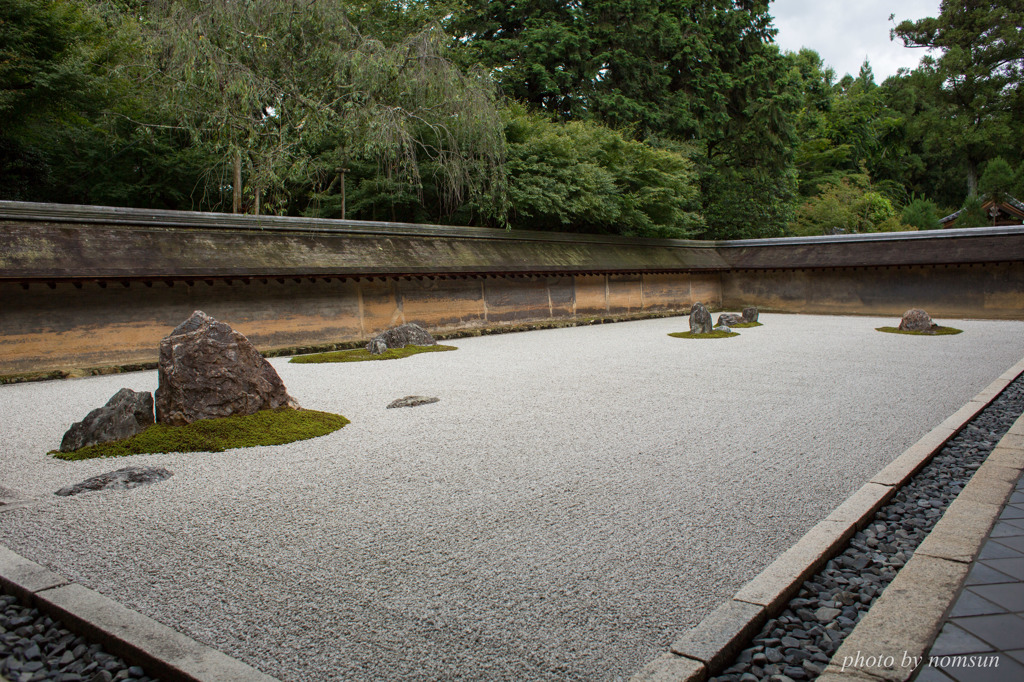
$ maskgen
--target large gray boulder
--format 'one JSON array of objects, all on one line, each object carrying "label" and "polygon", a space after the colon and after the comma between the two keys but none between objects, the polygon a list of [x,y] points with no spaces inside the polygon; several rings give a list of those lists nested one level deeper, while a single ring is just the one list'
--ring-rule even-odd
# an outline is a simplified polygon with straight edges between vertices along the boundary
[{"label": "large gray boulder", "polygon": [[759,312],[757,307],[750,306],[743,308],[742,313],[742,317],[745,323],[756,323],[758,320]]},{"label": "large gray boulder", "polygon": [[129,438],[154,423],[154,398],[149,392],[137,392],[127,388],[122,388],[102,407],[92,410],[83,420],[72,425],[63,437],[60,448],[60,452],[69,452],[91,445]]},{"label": "large gray boulder", "polygon": [[711,314],[702,303],[697,302],[693,304],[689,318],[690,329],[691,333],[698,334],[710,333],[713,328]]},{"label": "large gray boulder", "polygon": [[195,311],[192,316],[161,341],[159,346],[158,387],[155,393],[156,422],[173,425],[183,425],[204,419],[253,414],[259,410],[286,407],[298,408],[298,404],[287,392],[277,372],[244,335],[200,311]]},{"label": "large gray boulder", "polygon": [[126,467],[116,471],[92,477],[80,483],[62,488],[54,493],[59,496],[71,496],[84,492],[100,490],[125,490],[165,480],[173,475],[171,471],[164,468],[152,467]]},{"label": "large gray boulder", "polygon": [[921,309],[910,309],[903,314],[898,329],[902,331],[907,331],[926,332],[933,331],[938,325],[934,324],[929,314],[925,311]]},{"label": "large gray boulder", "polygon": [[387,330],[377,335],[367,344],[366,349],[373,355],[379,355],[392,348],[400,348],[410,345],[424,346],[429,345],[436,345],[436,341],[429,332],[419,325],[414,323],[407,323]]}]

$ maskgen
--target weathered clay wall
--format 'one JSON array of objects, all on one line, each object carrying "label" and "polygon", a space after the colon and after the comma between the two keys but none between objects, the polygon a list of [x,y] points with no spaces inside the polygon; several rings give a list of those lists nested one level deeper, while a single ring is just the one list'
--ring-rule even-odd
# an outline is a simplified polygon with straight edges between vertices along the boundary
[{"label": "weathered clay wall", "polygon": [[822,314],[866,314],[898,317],[910,307],[924,308],[934,317],[943,318],[1024,319],[1024,261],[991,263],[839,268],[824,268],[732,271],[722,277],[722,303],[727,308],[738,308],[744,305],[755,305],[767,311]]},{"label": "weathered clay wall", "polygon": [[1024,227],[723,242],[630,239],[596,235],[516,232],[488,229],[241,216],[0,202],[0,375],[51,370],[153,362],[159,340],[197,308],[238,328],[264,350],[359,341],[400,322],[417,322],[438,333],[603,317],[686,312],[695,301],[730,310],[753,304],[770,311],[897,316],[909,307],[923,307],[939,318],[1024,319]]},{"label": "weathered clay wall", "polygon": [[495,276],[330,279],[290,278],[227,282],[222,280],[146,284],[139,282],[76,285],[62,282],[54,285],[1,283],[0,375],[73,368],[131,364],[156,361],[158,342],[197,308],[235,327],[250,338],[261,350],[337,343],[365,339],[386,328],[406,322],[416,322],[436,333],[465,329],[479,329],[555,320],[569,320],[670,311],[685,312],[695,299],[720,306],[716,276],[680,273],[665,275]]}]

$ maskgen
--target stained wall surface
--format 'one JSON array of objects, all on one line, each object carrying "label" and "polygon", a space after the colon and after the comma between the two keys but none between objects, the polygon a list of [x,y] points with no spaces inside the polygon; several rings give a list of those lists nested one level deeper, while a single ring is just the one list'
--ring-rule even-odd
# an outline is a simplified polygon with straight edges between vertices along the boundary
[{"label": "stained wall surface", "polygon": [[146,284],[142,282],[87,283],[30,284],[26,290],[21,284],[1,283],[0,375],[58,369],[131,364],[156,361],[158,342],[195,310],[201,310],[241,331],[261,350],[333,344],[365,339],[389,327],[413,321],[436,333],[507,326],[556,320],[688,311],[694,288],[706,304],[721,306],[717,290],[701,281],[693,288],[689,273],[669,275],[493,276],[332,279],[286,278],[228,282],[221,280]]}]

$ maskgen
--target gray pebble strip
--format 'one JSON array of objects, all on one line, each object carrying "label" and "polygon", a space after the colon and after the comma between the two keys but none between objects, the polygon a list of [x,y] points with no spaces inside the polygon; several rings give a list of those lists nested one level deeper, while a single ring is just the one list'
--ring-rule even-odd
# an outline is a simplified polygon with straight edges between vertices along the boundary
[{"label": "gray pebble strip", "polygon": [[99,644],[95,644],[66,630],[60,623],[32,608],[22,604],[12,595],[0,594],[0,675],[13,682],[157,682],[152,678],[147,676],[142,668],[130,665],[121,659],[104,652]]},{"label": "gray pebble strip", "polygon": [[804,583],[799,593],[779,616],[769,620],[750,646],[742,651],[730,667],[708,682],[784,682],[812,680],[820,675],[843,640],[870,609],[871,605],[893,579],[1002,437],[1024,411],[1024,377],[1019,377],[957,435],[876,514],[874,520],[854,536],[843,553],[828,562],[823,570]]}]

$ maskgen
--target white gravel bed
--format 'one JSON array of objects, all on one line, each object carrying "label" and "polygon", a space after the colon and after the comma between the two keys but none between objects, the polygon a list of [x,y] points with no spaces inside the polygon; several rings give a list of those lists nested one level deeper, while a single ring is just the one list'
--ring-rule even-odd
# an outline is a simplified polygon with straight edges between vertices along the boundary
[{"label": "white gravel bed", "polygon": [[[886,464],[1024,356],[1024,322],[939,321],[965,330],[961,335],[926,338],[878,333],[895,319],[762,314],[764,325],[723,340],[686,340],[666,336],[689,328],[685,317],[460,339],[455,352],[425,354],[397,361],[312,365],[273,360],[291,394],[305,407],[344,414],[353,424],[325,437],[283,446],[73,462],[48,458],[67,428],[122,387],[155,390],[155,372],[0,387],[0,486],[44,500],[36,506],[0,513],[0,542],[68,577],[284,680],[383,679],[612,679],[629,676],[758,572]],[[64,486],[128,465],[162,466],[175,472],[171,480],[137,489],[60,498],[51,493]],[[441,402],[412,408],[384,409],[393,399],[412,394],[438,396]]]}]

